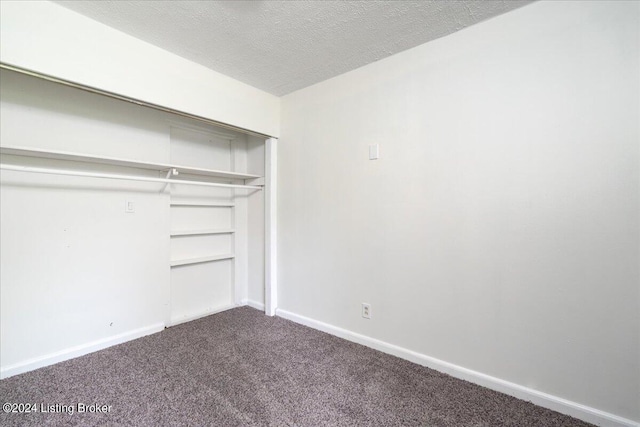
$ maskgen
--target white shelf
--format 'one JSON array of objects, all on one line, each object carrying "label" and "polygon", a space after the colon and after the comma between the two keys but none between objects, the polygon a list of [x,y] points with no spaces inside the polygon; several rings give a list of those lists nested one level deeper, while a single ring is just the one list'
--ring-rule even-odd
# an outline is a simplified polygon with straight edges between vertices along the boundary
[{"label": "white shelf", "polygon": [[238,306],[234,304],[230,304],[217,308],[213,308],[205,310],[205,311],[190,315],[185,315],[171,318],[168,325],[169,327],[174,326],[191,321],[207,316],[232,309],[238,307]]},{"label": "white shelf", "polygon": [[171,267],[210,262],[229,259],[232,259],[236,256],[233,254],[223,254],[219,255],[193,258],[177,260],[172,260],[170,264]]},{"label": "white shelf", "polygon": [[205,229],[203,230],[190,230],[174,231],[170,234],[172,237],[177,236],[206,235],[221,234],[231,234],[236,231],[232,229]]},{"label": "white shelf", "polygon": [[255,179],[261,176],[256,175],[209,169],[197,168],[184,166],[158,163],[142,162],[118,158],[95,156],[81,154],[61,151],[33,149],[24,148],[12,146],[2,146],[0,149],[0,154],[71,161],[102,164],[127,167],[150,170],[163,171],[171,169],[175,169],[181,174],[205,176],[237,180]]},{"label": "white shelf", "polygon": [[206,202],[175,202],[175,201],[170,203],[170,206],[189,207],[233,207],[236,205],[233,203],[228,203]]}]

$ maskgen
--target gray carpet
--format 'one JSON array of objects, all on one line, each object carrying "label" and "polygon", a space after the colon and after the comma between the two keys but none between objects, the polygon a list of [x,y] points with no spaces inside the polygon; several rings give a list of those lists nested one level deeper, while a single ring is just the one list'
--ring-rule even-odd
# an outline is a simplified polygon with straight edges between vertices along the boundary
[{"label": "gray carpet", "polygon": [[[591,425],[575,419],[332,336],[280,318],[271,318],[252,308],[242,307],[168,329],[160,333],[110,348],[79,358],[0,381],[1,401],[50,405],[49,413],[0,414],[0,424],[4,426],[76,425],[197,426],[529,426],[586,426]],[[108,413],[89,413],[92,404],[112,406]],[[73,407],[74,413],[50,413],[55,410],[69,411],[58,404]],[[86,404],[85,412],[77,413],[78,403]]]}]

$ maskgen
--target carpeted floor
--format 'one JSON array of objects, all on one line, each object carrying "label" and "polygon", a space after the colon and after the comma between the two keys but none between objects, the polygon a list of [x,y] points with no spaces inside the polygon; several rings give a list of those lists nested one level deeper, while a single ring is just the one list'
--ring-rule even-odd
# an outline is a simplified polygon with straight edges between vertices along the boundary
[{"label": "carpeted floor", "polygon": [[[252,308],[242,307],[168,329],[160,333],[110,348],[79,358],[0,381],[0,398],[1,402],[34,403],[38,410],[49,409],[49,413],[0,414],[0,426],[74,425],[197,426],[584,426],[591,425],[575,419],[332,336],[280,318],[271,318]],[[111,405],[107,413],[90,412],[91,405]],[[78,402],[86,405],[83,412],[78,412]]]}]

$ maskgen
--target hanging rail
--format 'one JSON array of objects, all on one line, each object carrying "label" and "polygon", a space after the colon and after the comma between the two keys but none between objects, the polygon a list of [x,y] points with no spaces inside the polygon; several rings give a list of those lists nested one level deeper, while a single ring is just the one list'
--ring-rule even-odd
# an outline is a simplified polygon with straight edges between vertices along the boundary
[{"label": "hanging rail", "polygon": [[0,169],[22,172],[29,172],[46,174],[87,177],[111,179],[139,181],[190,185],[216,187],[229,188],[250,189],[263,190],[262,186],[251,185],[229,184],[184,180],[176,180],[165,178],[141,177],[142,176],[111,174],[87,172],[83,172],[61,169],[53,169],[3,164],[0,164]]},{"label": "hanging rail", "polygon": [[208,169],[160,163],[153,163],[141,161],[110,157],[96,156],[88,154],[81,154],[63,151],[46,150],[12,146],[0,145],[0,156],[7,155],[40,158],[55,160],[75,161],[79,162],[110,165],[166,172],[173,170],[177,171],[173,175],[180,173],[189,175],[208,176],[224,179],[241,180],[257,179],[262,177],[257,175],[228,171]]}]

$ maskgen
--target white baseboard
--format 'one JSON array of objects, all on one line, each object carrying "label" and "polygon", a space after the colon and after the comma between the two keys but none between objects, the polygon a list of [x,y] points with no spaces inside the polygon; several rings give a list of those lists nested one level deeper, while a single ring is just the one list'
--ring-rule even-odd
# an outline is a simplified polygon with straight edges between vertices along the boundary
[{"label": "white baseboard", "polygon": [[542,392],[475,371],[394,345],[303,316],[285,310],[277,309],[275,315],[295,322],[380,351],[450,375],[517,398],[534,403],[539,406],[553,410],[599,426],[614,427],[639,427],[640,423],[584,405]]},{"label": "white baseboard", "polygon": [[207,310],[194,314],[171,319],[167,327],[170,327],[202,318],[211,315],[232,309],[239,306],[232,304],[231,305],[227,305],[219,308]]},{"label": "white baseboard", "polygon": [[263,311],[265,310],[265,304],[254,300],[244,300],[243,302],[244,304],[256,309]]},{"label": "white baseboard", "polygon": [[26,361],[0,368],[0,378],[4,379],[15,375],[30,371],[81,356],[138,338],[162,331],[165,326],[162,322],[153,325],[95,341],[85,344],[73,347],[43,356],[27,360]]}]

